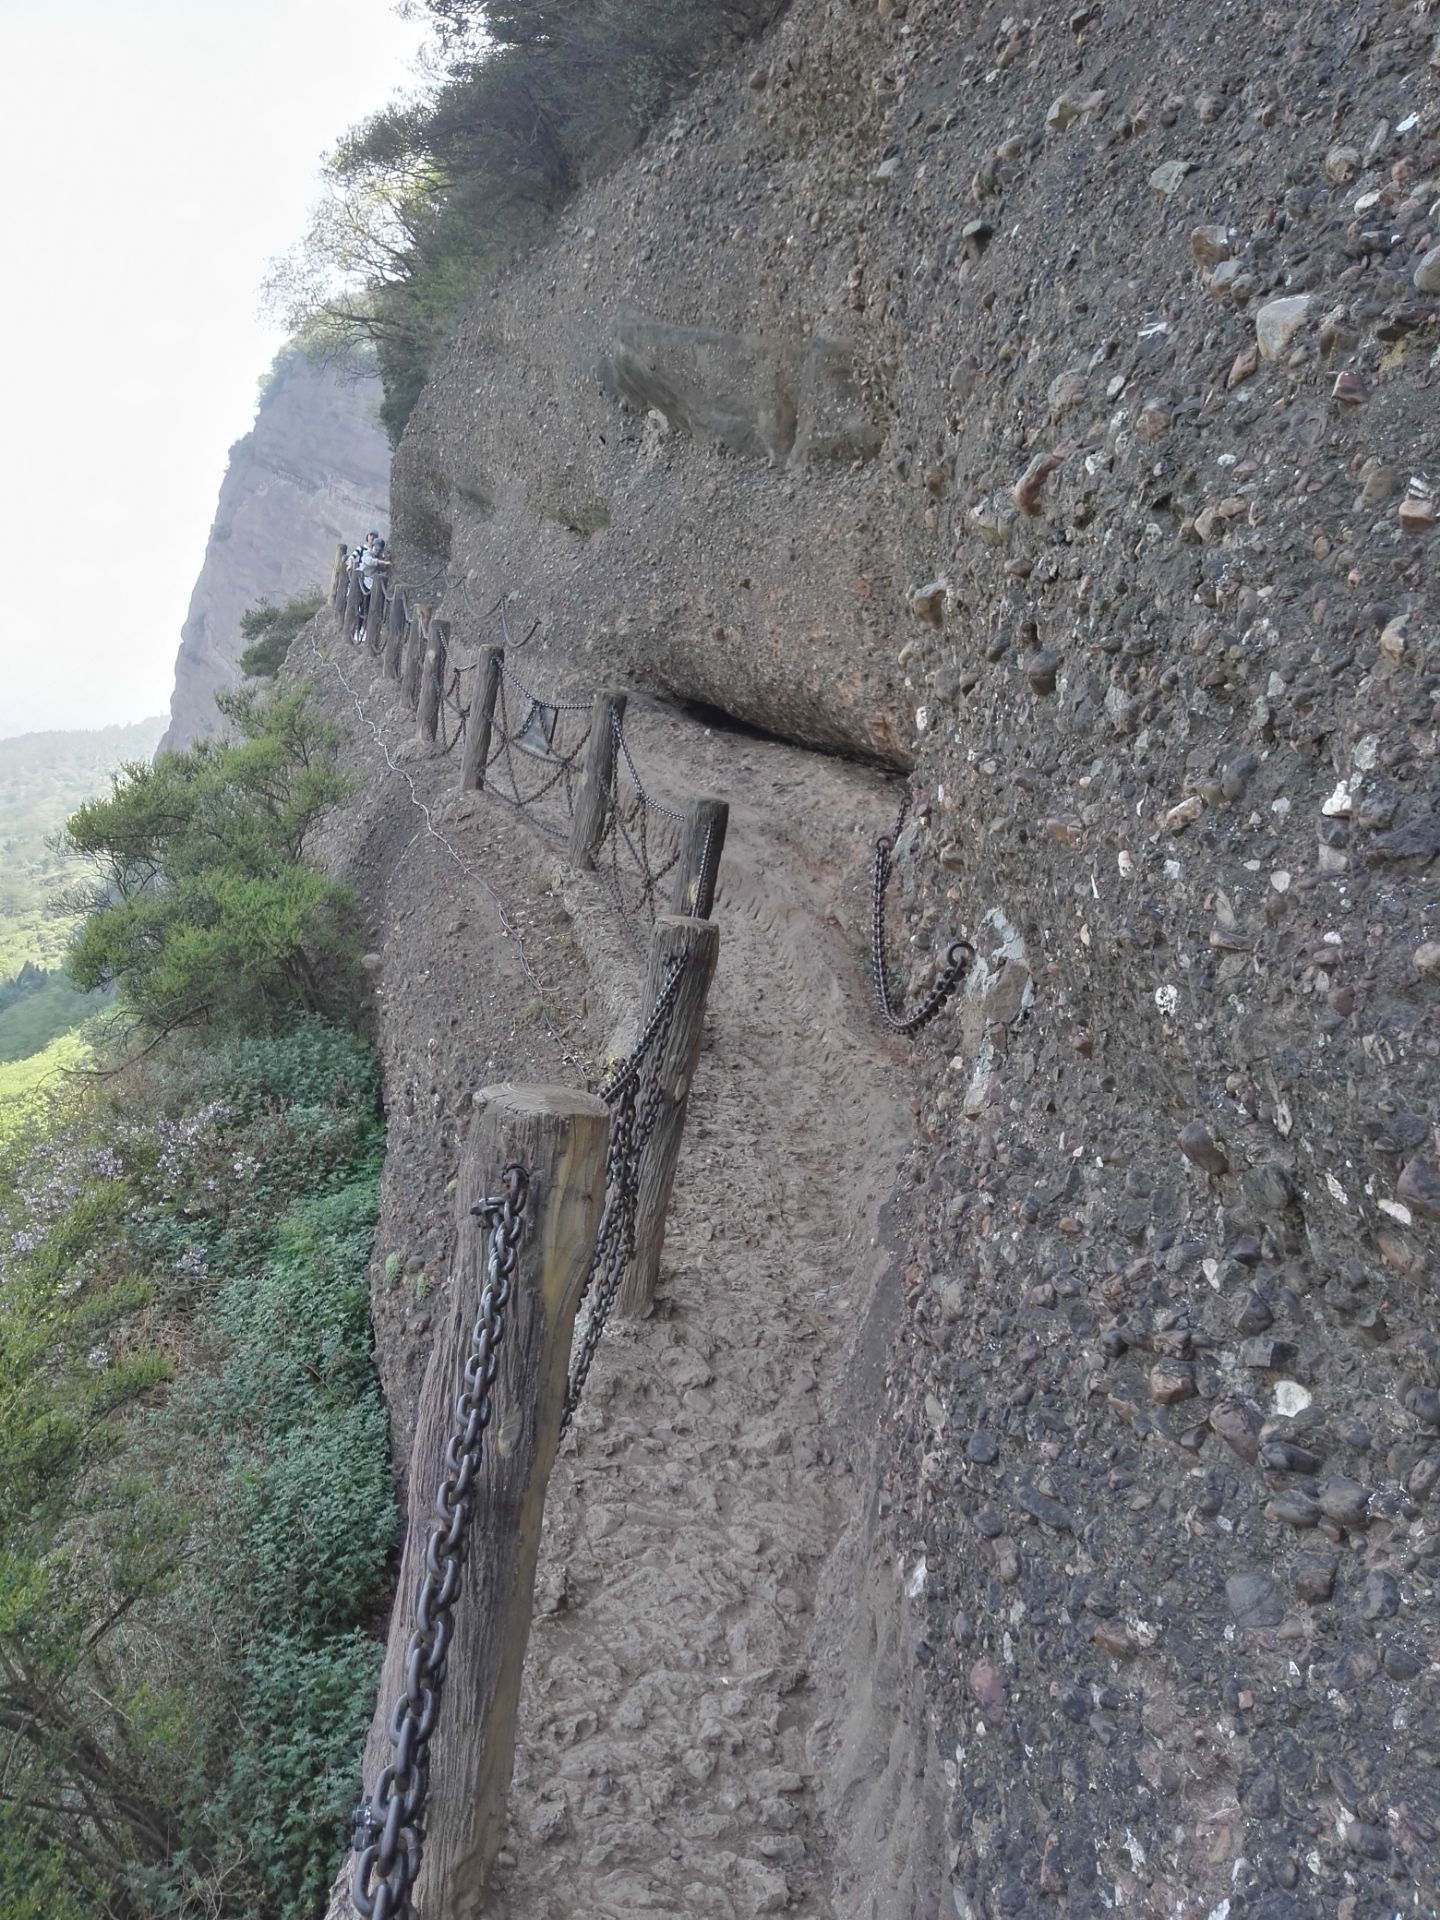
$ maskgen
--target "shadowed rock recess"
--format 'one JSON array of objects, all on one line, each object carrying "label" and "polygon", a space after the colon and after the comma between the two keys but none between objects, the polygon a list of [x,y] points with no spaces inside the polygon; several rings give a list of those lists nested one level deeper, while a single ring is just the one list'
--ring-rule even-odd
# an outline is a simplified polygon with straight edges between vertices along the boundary
[{"label": "shadowed rock recess", "polygon": [[[719,1060],[702,1060],[666,1321],[624,1337],[675,1362],[671,1396],[600,1384],[602,1433],[578,1435],[599,1518],[556,1476],[557,1538],[576,1544],[565,1622],[536,1628],[531,1695],[551,1745],[522,1747],[507,1915],[796,1912],[867,1920],[1127,1913],[1205,1920],[1433,1915],[1440,1900],[1440,1096],[1437,719],[1440,690],[1440,18],[1429,4],[1014,8],[933,0],[800,0],[740,70],[711,76],[664,132],[578,202],[563,232],[480,301],[418,407],[394,461],[393,523],[408,574],[434,579],[460,664],[497,633],[484,611],[506,592],[536,685],[579,692],[609,681],[717,708],[773,735],[908,773],[914,810],[896,854],[891,949],[917,995],[953,931],[980,953],[961,997],[915,1041],[864,1040],[866,849],[895,806],[872,769],[808,780],[806,755],[717,730],[704,744],[706,785],[788,834],[761,871],[732,823],[744,902],[777,940],[802,896],[812,929],[772,974],[722,928]],[[846,1311],[767,1320],[761,1351],[686,1332],[693,1303],[758,1272],[783,1287],[793,1240],[829,1233],[850,1189],[795,1175],[820,1098],[832,1169],[847,1138],[890,1206],[821,1246]],[[732,1374],[750,1367],[777,1393],[806,1372],[824,1419],[794,1458],[789,1417],[706,1446]],[[582,1636],[618,1566],[605,1535],[640,1522],[605,1658],[633,1676],[601,1699]],[[647,1616],[646,1581],[707,1502],[717,1521],[696,1590]],[[650,744],[661,792],[693,787],[699,730],[667,715]],[[782,1210],[763,1184],[727,1211],[727,1165],[739,1142],[787,1177]],[[680,1434],[674,1483],[627,1502],[623,1464]],[[799,990],[813,996],[771,1085],[761,1038]],[[421,1063],[405,1125],[436,1179]],[[763,1634],[744,1610],[767,1576],[775,1599]],[[724,1140],[703,1132],[723,1085]]]}]

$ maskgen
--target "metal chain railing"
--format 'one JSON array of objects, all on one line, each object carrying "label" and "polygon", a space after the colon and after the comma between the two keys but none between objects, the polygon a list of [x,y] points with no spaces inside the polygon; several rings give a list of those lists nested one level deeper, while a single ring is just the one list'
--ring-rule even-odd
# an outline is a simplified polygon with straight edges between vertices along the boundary
[{"label": "metal chain railing", "polygon": [[[460,697],[461,681],[464,676],[475,671],[475,662],[464,667],[456,666],[452,668],[448,685],[442,685],[437,719],[440,744],[444,753],[448,754],[466,734],[469,712],[469,703],[462,703]],[[453,715],[454,729],[450,731],[447,721],[447,713]]]},{"label": "metal chain railing", "polygon": [[912,1034],[919,1031],[939,1012],[970,971],[976,952],[970,943],[959,938],[948,943],[940,973],[922,1001],[909,1014],[898,1013],[891,991],[885,941],[885,900],[894,848],[905,822],[909,803],[908,794],[902,797],[893,834],[876,838],[872,871],[872,946],[873,984],[876,1006],[884,1023],[897,1033]]},{"label": "metal chain railing", "polygon": [[[611,716],[615,743],[604,837],[597,856],[596,866],[613,898],[628,939],[638,951],[639,937],[635,923],[642,919],[651,927],[662,904],[661,885],[679,863],[683,846],[684,814],[659,803],[647,792],[632,755],[619,716]],[[652,847],[652,835],[660,839],[658,851]]]},{"label": "metal chain railing", "polygon": [[[486,769],[486,789],[502,802],[522,813],[542,834],[557,841],[567,840],[590,731],[591,701],[544,701],[503,665],[492,724],[491,747]],[[507,701],[507,689],[513,689],[525,702],[523,718],[514,725]],[[536,808],[550,797],[564,820],[547,818]],[[527,784],[517,764],[517,756],[531,760],[537,771]],[[554,738],[564,727],[564,746],[557,751]],[[577,727],[572,716],[584,715],[584,726]],[[495,773],[503,773],[503,781],[496,781]]]},{"label": "metal chain railing", "polygon": [[602,1084],[599,1095],[612,1109],[606,1161],[606,1201],[578,1307],[590,1300],[590,1310],[571,1370],[562,1420],[562,1434],[571,1424],[617,1295],[636,1249],[639,1158],[653,1131],[660,1112],[663,1091],[655,1066],[673,1015],[685,969],[685,959],[676,956],[632,1054]]},{"label": "metal chain railing", "polygon": [[363,1920],[396,1920],[411,1913],[411,1896],[420,1873],[429,1778],[429,1748],[438,1719],[452,1631],[451,1615],[459,1594],[484,1435],[492,1415],[491,1398],[530,1182],[526,1168],[514,1163],[503,1169],[501,1194],[488,1195],[472,1208],[489,1231],[485,1279],[447,1446],[415,1607],[416,1624],[406,1652],[404,1689],[396,1702],[390,1726],[393,1757],[381,1771],[371,1796],[355,1810],[353,1839],[356,1855],[350,1897]]}]

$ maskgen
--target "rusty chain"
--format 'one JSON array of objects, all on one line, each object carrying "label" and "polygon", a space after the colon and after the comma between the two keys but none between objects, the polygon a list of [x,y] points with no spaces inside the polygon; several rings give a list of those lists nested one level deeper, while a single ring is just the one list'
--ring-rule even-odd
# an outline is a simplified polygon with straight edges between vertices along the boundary
[{"label": "rusty chain", "polygon": [[899,1034],[914,1034],[924,1027],[942,1008],[970,971],[976,954],[972,944],[960,938],[948,942],[940,974],[921,1002],[908,1014],[897,1013],[891,993],[885,939],[885,901],[893,853],[908,814],[909,793],[903,794],[893,834],[876,839],[872,871],[872,945],[873,985],[876,1007],[885,1024]]},{"label": "rusty chain", "polygon": [[[676,955],[634,1049],[599,1088],[600,1096],[612,1109],[605,1170],[606,1203],[577,1308],[593,1295],[591,1308],[568,1381],[561,1431],[567,1430],[576,1411],[613,1304],[636,1250],[639,1159],[660,1115],[662,1088],[657,1066],[678,998],[686,961]],[[648,1061],[651,1072],[640,1085]]]},{"label": "rusty chain", "polygon": [[488,1195],[472,1208],[489,1231],[485,1278],[454,1414],[416,1598],[416,1624],[406,1652],[404,1688],[396,1702],[390,1726],[393,1757],[379,1775],[372,1795],[355,1810],[353,1842],[357,1855],[350,1888],[353,1904],[364,1920],[398,1920],[412,1913],[411,1897],[420,1872],[429,1781],[429,1747],[436,1727],[453,1627],[451,1615],[459,1593],[484,1434],[492,1415],[491,1400],[530,1180],[526,1168],[514,1163],[503,1169],[501,1194]]}]

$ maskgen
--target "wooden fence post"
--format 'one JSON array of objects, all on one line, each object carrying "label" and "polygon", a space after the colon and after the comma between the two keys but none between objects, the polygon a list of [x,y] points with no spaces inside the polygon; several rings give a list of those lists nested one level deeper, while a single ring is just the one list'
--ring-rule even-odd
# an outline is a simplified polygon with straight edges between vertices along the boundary
[{"label": "wooden fence post", "polygon": [[398,681],[401,676],[401,662],[408,619],[408,610],[402,591],[397,587],[392,590],[388,604],[383,671],[387,677]]},{"label": "wooden fence post", "polygon": [[418,708],[422,669],[426,646],[426,635],[432,611],[428,606],[420,606],[410,611],[405,634],[405,661],[402,682],[403,695],[412,712]]},{"label": "wooden fence post", "polygon": [[359,622],[361,601],[359,570],[353,570],[348,573],[345,599],[342,617],[342,636],[347,642],[353,639]]},{"label": "wooden fence post", "polygon": [[388,602],[384,576],[377,571],[366,608],[364,639],[366,649],[372,653],[378,651]]},{"label": "wooden fence post", "polygon": [[[383,1671],[364,1761],[367,1792],[391,1756],[389,1719],[406,1683],[406,1654],[454,1405],[484,1279],[483,1234],[469,1207],[484,1194],[497,1189],[504,1166],[517,1161],[530,1173],[525,1223],[500,1345],[490,1424],[485,1436],[437,1726],[430,1750],[430,1792],[417,1905],[429,1920],[472,1920],[503,1839],[522,1671],[530,1625],[545,1492],[559,1441],[575,1313],[603,1209],[609,1113],[598,1097],[566,1088],[499,1085],[476,1095],[478,1110],[458,1172],[456,1276],[422,1387],[410,1471],[410,1517]],[[329,1913],[351,1915],[349,1897],[337,1889]]]},{"label": "wooden fence post", "polygon": [[630,1316],[648,1312],[656,1286],[668,1212],[682,1140],[688,1096],[700,1048],[706,999],[718,958],[719,928],[715,922],[677,915],[659,915],[655,922],[641,1027],[662,990],[673,958],[685,959],[685,974],[663,1039],[658,1042],[654,1070],[659,1078],[660,1104],[656,1122],[639,1162],[635,1257],[618,1296],[619,1311]]},{"label": "wooden fence post", "polygon": [[501,681],[505,649],[499,645],[482,648],[477,665],[475,689],[467,720],[466,746],[461,775],[462,792],[483,789],[493,727],[493,718]]},{"label": "wooden fence post", "polygon": [[587,871],[594,867],[596,854],[604,836],[615,755],[614,723],[623,719],[629,697],[622,691],[609,691],[595,695],[582,779],[575,801],[569,857],[571,867]]},{"label": "wooden fence post", "polygon": [[422,678],[418,704],[418,728],[421,737],[428,741],[435,741],[448,657],[449,622],[436,616],[430,623],[423,657]]},{"label": "wooden fence post", "polygon": [[349,548],[342,541],[337,547],[335,559],[332,568],[332,575],[330,587],[330,604],[337,619],[342,616],[346,592],[346,570]]},{"label": "wooden fence post", "polygon": [[707,920],[712,913],[719,866],[728,824],[728,803],[713,799],[698,799],[688,807],[674,890],[673,912]]}]

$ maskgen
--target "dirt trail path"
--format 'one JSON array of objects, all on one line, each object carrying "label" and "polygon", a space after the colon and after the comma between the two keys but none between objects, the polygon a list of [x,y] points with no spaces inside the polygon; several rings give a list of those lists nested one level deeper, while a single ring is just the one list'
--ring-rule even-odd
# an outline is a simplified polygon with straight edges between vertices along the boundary
[{"label": "dirt trail path", "polygon": [[816,1707],[806,1664],[819,1572],[859,1491],[835,1463],[826,1436],[846,1359],[887,1261],[876,1226],[904,1136],[893,1061],[868,1012],[861,973],[866,839],[890,809],[878,776],[768,743],[711,734],[667,714],[635,712],[626,726],[633,749],[661,792],[710,791],[730,799],[731,823],[716,910],[723,942],[654,1315],[647,1323],[612,1323],[578,1424],[553,1477],[512,1804],[515,1854],[495,1910],[511,1920],[650,1914],[731,1917],[782,1911],[828,1913],[829,1847],[816,1817],[806,1738]]},{"label": "dirt trail path", "polygon": [[[617,1920],[637,1914],[730,1920],[771,1912],[829,1915],[833,1859],[811,1770],[810,1729],[836,1705],[810,1677],[814,1612],[826,1561],[864,1496],[845,1455],[846,1370],[879,1288],[896,1284],[878,1224],[910,1126],[900,1092],[903,1055],[873,1019],[866,976],[869,844],[894,815],[889,785],[874,772],[635,705],[625,731],[657,795],[722,794],[732,810],[716,908],[722,943],[653,1316],[644,1322],[612,1321],[551,1483],[511,1805],[512,1832],[488,1910],[505,1920]],[[578,881],[492,797],[458,795],[456,761],[414,749],[412,719],[356,654],[310,658],[347,732],[364,790],[331,853],[353,877],[377,939],[377,1022],[386,1075],[389,1139],[374,1281],[377,1341],[403,1465],[410,1417],[452,1244],[450,1182],[473,1090],[493,1079],[579,1079],[610,1031],[623,952],[597,884]],[[497,897],[522,935],[569,1066],[498,918]]]}]

